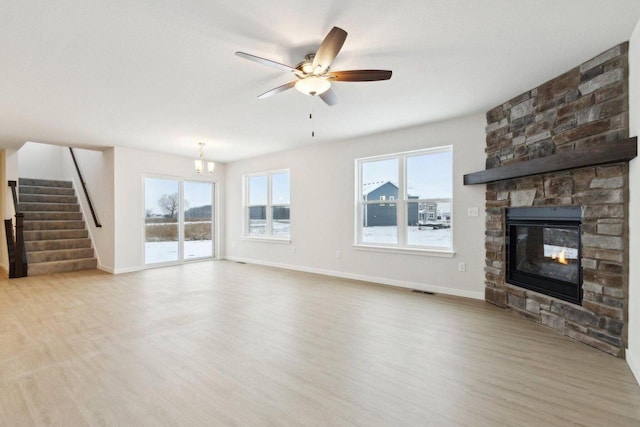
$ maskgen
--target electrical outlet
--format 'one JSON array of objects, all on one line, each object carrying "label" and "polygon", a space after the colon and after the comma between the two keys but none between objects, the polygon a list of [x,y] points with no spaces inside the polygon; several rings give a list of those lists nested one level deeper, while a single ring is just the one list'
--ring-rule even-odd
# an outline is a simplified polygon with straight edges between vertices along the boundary
[{"label": "electrical outlet", "polygon": [[461,272],[466,272],[466,263],[464,262],[459,262],[458,267],[458,271]]},{"label": "electrical outlet", "polygon": [[297,247],[293,246],[291,248],[291,253],[294,254],[296,253],[296,248]]},{"label": "electrical outlet", "polygon": [[341,250],[337,250],[336,253],[336,257],[337,259],[341,259],[342,253],[341,255]]},{"label": "electrical outlet", "polygon": [[472,207],[468,208],[468,216],[471,217],[477,217],[479,214],[478,208],[476,207]]}]

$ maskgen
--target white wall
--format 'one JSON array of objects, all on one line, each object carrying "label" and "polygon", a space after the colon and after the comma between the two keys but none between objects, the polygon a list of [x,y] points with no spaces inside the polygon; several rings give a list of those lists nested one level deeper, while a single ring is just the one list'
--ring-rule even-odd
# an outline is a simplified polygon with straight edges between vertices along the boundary
[{"label": "white wall", "polygon": [[[5,152],[5,177],[7,181],[11,180],[15,181],[19,180],[18,151],[6,149]],[[13,218],[15,214],[15,207],[13,201],[12,192],[7,190],[6,193],[5,203],[6,201],[5,210],[6,218]]]},{"label": "white wall", "polygon": [[[200,175],[196,174],[194,168],[193,157],[182,157],[125,148],[116,147],[114,155],[115,198],[114,202],[115,246],[115,273],[140,270],[144,268],[144,253],[143,249],[144,225],[143,175],[145,175],[216,182],[216,200],[215,207],[216,227],[214,239],[218,258],[222,256],[220,243],[223,238],[221,224],[224,224],[224,208],[220,201],[224,200],[225,174],[225,165],[217,164],[213,175],[204,174]],[[194,157],[198,151],[194,149]]]},{"label": "white wall", "polygon": [[[483,170],[485,166],[485,115],[474,116],[362,138],[330,143],[318,143],[294,150],[228,164],[226,172],[226,253],[228,259],[258,263],[353,278],[476,298],[484,298],[484,214],[485,186],[462,186],[463,174]],[[366,251],[354,248],[354,159],[359,158],[438,146],[453,145],[454,168],[453,209],[455,258],[447,258],[421,255]],[[242,175],[285,168],[291,169],[291,244],[242,240]],[[479,207],[480,217],[467,217],[467,207]],[[458,264],[466,261],[467,272],[458,272]],[[336,256],[337,250],[341,252],[341,259]]]},{"label": "white wall", "polygon": [[101,151],[74,148],[74,153],[98,218],[102,227],[96,227],[89,205],[68,149],[65,148],[64,164],[66,169],[71,175],[77,195],[83,211],[89,232],[93,241],[99,268],[112,273],[115,269],[115,235],[114,212],[114,148]]},{"label": "white wall", "polygon": [[[640,159],[636,158],[630,162],[630,173],[629,184],[630,188],[629,221],[629,242],[630,246],[629,263],[629,314],[628,335],[629,345],[626,355],[626,359],[639,383],[640,381]],[[629,97],[630,107],[629,116],[631,136],[637,136],[640,129],[640,20],[631,37],[629,54],[630,90]]]},{"label": "white wall", "polygon": [[28,142],[19,150],[18,163],[20,177],[27,178],[71,181],[72,176],[71,171],[67,167],[68,148],[54,145],[36,143],[32,142]]}]

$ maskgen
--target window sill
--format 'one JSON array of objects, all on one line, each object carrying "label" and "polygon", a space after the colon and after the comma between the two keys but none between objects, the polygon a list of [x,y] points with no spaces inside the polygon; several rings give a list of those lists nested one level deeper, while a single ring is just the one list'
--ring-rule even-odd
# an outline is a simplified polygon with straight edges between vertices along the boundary
[{"label": "window sill", "polygon": [[354,249],[366,251],[381,252],[427,256],[447,258],[453,258],[455,254],[455,251],[448,249],[423,249],[407,247],[395,247],[359,244],[353,244]]},{"label": "window sill", "polygon": [[251,241],[266,242],[273,243],[286,244],[290,244],[292,239],[288,238],[265,237],[253,236],[243,236],[242,235],[241,240],[246,241]]}]

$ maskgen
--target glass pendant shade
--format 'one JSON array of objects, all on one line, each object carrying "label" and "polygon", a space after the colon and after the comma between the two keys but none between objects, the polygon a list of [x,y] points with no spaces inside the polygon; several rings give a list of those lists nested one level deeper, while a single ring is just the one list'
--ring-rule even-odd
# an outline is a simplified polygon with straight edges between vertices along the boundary
[{"label": "glass pendant shade", "polygon": [[194,160],[196,173],[201,173],[203,168],[203,161],[199,159]]},{"label": "glass pendant shade", "polygon": [[327,91],[331,87],[331,83],[325,78],[319,77],[314,75],[303,78],[296,82],[295,87],[298,91],[305,94],[310,96],[319,95]]}]

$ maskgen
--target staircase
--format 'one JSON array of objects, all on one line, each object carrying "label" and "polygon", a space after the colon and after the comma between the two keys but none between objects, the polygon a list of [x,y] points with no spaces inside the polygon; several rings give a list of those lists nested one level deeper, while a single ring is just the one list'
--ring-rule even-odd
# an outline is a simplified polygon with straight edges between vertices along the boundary
[{"label": "staircase", "polygon": [[24,237],[28,263],[28,276],[97,268],[97,262],[80,209],[72,182],[23,178],[19,178],[19,206],[24,215]]}]

